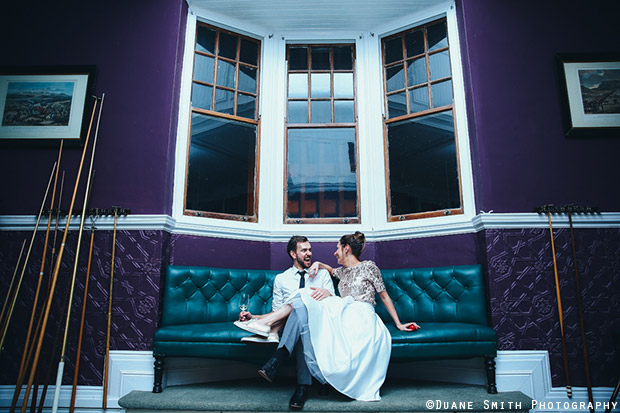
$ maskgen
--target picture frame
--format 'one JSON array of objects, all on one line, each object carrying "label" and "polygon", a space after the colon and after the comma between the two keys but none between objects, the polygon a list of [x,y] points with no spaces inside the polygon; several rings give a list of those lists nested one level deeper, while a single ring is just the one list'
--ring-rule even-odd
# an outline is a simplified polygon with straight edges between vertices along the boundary
[{"label": "picture frame", "polygon": [[83,145],[86,135],[90,118],[87,114],[95,101],[91,98],[94,86],[95,66],[86,65],[82,66],[60,66],[0,67],[0,143],[9,146],[28,144],[42,145],[57,144],[59,140],[64,140],[67,145]]},{"label": "picture frame", "polygon": [[620,137],[620,54],[608,53],[606,54],[564,54],[558,55],[563,96],[563,112],[565,135],[569,137]]}]

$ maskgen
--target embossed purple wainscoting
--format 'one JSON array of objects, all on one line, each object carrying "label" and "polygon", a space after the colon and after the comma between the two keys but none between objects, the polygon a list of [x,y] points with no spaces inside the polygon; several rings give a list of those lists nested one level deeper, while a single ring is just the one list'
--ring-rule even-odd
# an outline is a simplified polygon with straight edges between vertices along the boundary
[{"label": "embossed purple wainscoting", "polygon": [[[565,386],[565,381],[550,237],[549,229],[535,229],[493,230],[485,231],[493,325],[499,336],[499,350],[549,350],[553,386]],[[620,326],[620,229],[616,228],[602,229],[574,229],[586,335],[593,386],[613,386],[617,382],[620,362],[615,346],[613,334],[617,336]],[[576,284],[570,230],[566,228],[554,229],[556,257],[564,317],[564,324],[569,360],[571,384],[577,386],[586,386],[583,350],[580,329]]]}]

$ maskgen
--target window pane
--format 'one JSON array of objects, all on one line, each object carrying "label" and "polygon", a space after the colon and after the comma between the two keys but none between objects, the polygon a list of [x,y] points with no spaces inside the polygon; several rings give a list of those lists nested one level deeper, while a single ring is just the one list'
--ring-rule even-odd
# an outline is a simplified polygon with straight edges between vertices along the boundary
[{"label": "window pane", "polygon": [[308,74],[289,74],[289,98],[308,98]]},{"label": "window pane", "polygon": [[256,42],[252,41],[242,38],[241,41],[240,55],[239,59],[240,61],[254,65],[258,65],[258,45]]},{"label": "window pane", "polygon": [[429,56],[429,61],[430,73],[431,81],[452,76],[451,75],[450,62],[448,51],[438,53]]},{"label": "window pane", "polygon": [[251,119],[256,119],[256,98],[253,96],[245,95],[238,92],[237,101],[238,99],[237,106],[237,116],[245,117]]},{"label": "window pane", "polygon": [[393,118],[398,116],[407,115],[407,105],[406,96],[405,92],[401,92],[393,95],[388,96],[388,112],[389,118]]},{"label": "window pane", "polygon": [[213,99],[211,86],[205,86],[197,83],[193,83],[192,88],[192,106],[198,108],[209,110],[212,110],[212,99]]},{"label": "window pane", "polygon": [[397,65],[386,69],[386,84],[387,92],[389,92],[405,88],[405,79],[403,65],[399,64]]},{"label": "window pane", "polygon": [[311,50],[311,70],[331,70],[330,57],[330,48],[326,47],[313,47]]},{"label": "window pane", "polygon": [[442,22],[428,27],[427,31],[428,37],[429,51],[437,50],[448,46],[446,27],[446,23]]},{"label": "window pane", "polygon": [[335,120],[334,118],[335,123],[342,123],[351,122],[351,123],[355,121],[354,110],[354,101],[334,101],[334,114]]},{"label": "window pane", "polygon": [[426,61],[425,57],[423,57],[409,62],[407,71],[408,79],[408,86],[412,86],[427,82],[428,80],[427,76]]},{"label": "window pane", "polygon": [[217,69],[217,77],[216,81],[217,85],[231,88],[235,88],[235,74],[236,68],[235,64],[222,60],[218,60]]},{"label": "window pane", "polygon": [[191,210],[244,215],[253,215],[254,209],[254,192],[256,145],[256,126],[214,117],[193,113],[192,117],[191,134],[186,197],[186,208]]},{"label": "window pane", "polygon": [[407,57],[411,57],[419,55],[424,53],[424,38],[422,30],[416,30],[416,31],[408,33],[405,38],[406,49],[407,51]]},{"label": "window pane", "polygon": [[257,81],[256,77],[257,73],[257,70],[248,66],[240,65],[239,68],[239,82],[238,89],[241,90],[253,93],[256,93],[257,89]]},{"label": "window pane", "polygon": [[287,176],[287,217],[292,218],[308,218],[353,217],[357,215],[357,186],[355,132],[355,128],[323,128],[319,129],[288,129]]},{"label": "window pane", "polygon": [[432,85],[431,88],[433,100],[433,107],[438,107],[447,105],[451,105],[453,102],[452,83],[449,79],[449,81],[442,82]]},{"label": "window pane", "polygon": [[237,56],[238,36],[233,35],[225,33],[220,31],[219,46],[219,57],[225,57],[231,59],[236,59]]},{"label": "window pane", "polygon": [[342,47],[334,47],[334,70],[353,70],[353,65],[352,46],[344,46]]},{"label": "window pane", "polygon": [[410,98],[410,112],[413,113],[429,109],[430,105],[429,102],[428,87],[424,87],[416,89],[410,90],[409,94]]},{"label": "window pane", "polygon": [[215,111],[222,113],[229,114],[234,114],[234,92],[217,88],[216,87],[215,102]]},{"label": "window pane", "polygon": [[388,125],[388,139],[391,215],[399,215],[456,208],[460,207],[459,181],[456,158],[456,148],[452,112],[449,111],[394,123]]},{"label": "window pane", "polygon": [[289,70],[308,70],[308,49],[305,47],[290,47],[289,50]]},{"label": "window pane", "polygon": [[216,34],[215,30],[199,25],[197,29],[196,50],[209,53],[211,54],[215,54],[215,42]]},{"label": "window pane", "polygon": [[334,73],[334,98],[353,98],[353,73]]},{"label": "window pane", "polygon": [[401,36],[388,40],[384,42],[385,54],[385,59],[384,64],[389,64],[396,61],[403,59],[402,40]]},{"label": "window pane", "polygon": [[214,69],[215,59],[211,57],[204,56],[199,54],[195,54],[195,59],[193,79],[208,83],[213,83]]},{"label": "window pane", "polygon": [[290,101],[288,107],[288,123],[308,123],[308,101]]},{"label": "window pane", "polygon": [[331,96],[330,83],[330,73],[316,73],[311,75],[311,97],[316,98],[322,98]]},{"label": "window pane", "polygon": [[311,123],[331,123],[331,101],[311,101]]}]

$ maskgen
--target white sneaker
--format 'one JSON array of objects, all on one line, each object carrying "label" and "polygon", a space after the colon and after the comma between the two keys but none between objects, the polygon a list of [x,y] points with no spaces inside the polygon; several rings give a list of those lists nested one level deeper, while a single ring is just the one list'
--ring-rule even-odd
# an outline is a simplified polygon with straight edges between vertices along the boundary
[{"label": "white sneaker", "polygon": [[241,339],[241,342],[246,343],[269,344],[278,344],[279,342],[279,337],[277,333],[270,333],[268,337],[267,338],[260,336],[257,335],[245,337]]},{"label": "white sneaker", "polygon": [[243,321],[234,321],[234,325],[246,331],[259,335],[263,337],[268,337],[271,329],[268,325],[261,323],[255,319],[250,319],[252,320],[241,322]]}]

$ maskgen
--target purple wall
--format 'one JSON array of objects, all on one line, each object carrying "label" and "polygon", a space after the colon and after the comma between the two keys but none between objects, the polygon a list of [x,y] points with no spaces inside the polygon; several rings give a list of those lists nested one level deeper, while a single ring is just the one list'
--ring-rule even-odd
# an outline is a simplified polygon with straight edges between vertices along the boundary
[{"label": "purple wall", "polygon": [[620,2],[612,0],[546,2],[530,0],[521,1],[463,0],[457,2],[460,25],[471,141],[474,156],[475,184],[478,210],[501,212],[532,212],[535,207],[547,204],[569,204],[598,206],[604,211],[618,211],[620,207],[620,192],[610,190],[609,183],[620,180],[620,167],[616,159],[620,149],[620,136],[608,139],[566,139],[563,132],[559,71],[555,56],[560,53],[618,52]]},{"label": "purple wall", "polygon": [[[620,28],[615,21],[620,7],[616,1],[564,2],[560,6],[537,2],[500,2],[489,0],[457,0],[460,24],[477,206],[479,210],[501,212],[530,212],[538,205],[571,203],[598,206],[604,211],[620,211],[620,195],[606,184],[620,178],[615,156],[620,152],[619,139],[565,139],[562,128],[557,53],[616,51]],[[0,65],[73,65],[92,64],[97,65],[96,94],[106,93],[96,161],[91,207],[107,208],[117,205],[130,209],[134,215],[171,213],[172,177],[186,3],[182,0],[141,0],[132,2],[84,3],[66,6],[41,1],[0,4]],[[501,349],[549,349],[554,386],[564,384],[547,230],[517,229],[371,243],[361,258],[375,260],[381,268],[438,266],[480,263],[488,271],[491,319],[499,335]],[[207,238],[156,231],[121,231],[117,240],[115,288],[111,349],[150,350],[156,325],[162,268],[168,264],[280,269],[290,266],[284,243],[275,243]],[[615,229],[578,230],[578,257],[582,278],[594,386],[614,386],[618,378],[616,345],[609,333],[619,316],[617,287],[620,275],[619,252],[620,233]],[[0,215],[37,213],[57,150],[53,148],[0,149]],[[101,385],[104,330],[110,265],[111,231],[97,231],[87,321],[89,340],[85,345],[80,384]],[[584,386],[581,357],[567,231],[557,232],[568,332],[574,385]],[[0,274],[12,274],[21,241],[31,235],[0,230]],[[15,330],[1,359],[0,385],[13,383],[24,333]],[[24,325],[31,305],[39,263],[34,260],[29,266],[15,326]],[[62,168],[67,170],[63,207],[68,207],[80,150],[66,148]],[[335,266],[334,243],[313,243],[314,258]],[[65,284],[74,256],[76,235],[71,233],[61,275]],[[61,318],[61,293],[50,317],[56,324]],[[70,340],[67,372],[74,361],[75,342]],[[40,233],[32,257],[41,257],[43,241]],[[82,301],[83,281],[77,285],[76,309]],[[1,276],[0,293],[8,289],[9,276]],[[80,275],[85,273],[85,252],[80,257]]]},{"label": "purple wall", "polygon": [[[94,168],[96,172],[90,205],[99,208],[120,206],[131,209],[132,213],[170,213],[171,207],[174,138],[176,131],[181,61],[180,54],[184,39],[184,24],[187,6],[183,0],[141,0],[129,2],[116,1],[103,3],[85,2],[59,4],[42,1],[2,2],[0,9],[0,65],[96,65],[95,94],[106,93]],[[57,149],[3,149],[0,153],[0,174],[7,181],[18,180],[28,184],[3,188],[0,204],[0,214],[34,214],[38,210],[52,164],[57,159]],[[67,170],[65,199],[70,200],[81,149],[65,149],[61,168]]]}]

